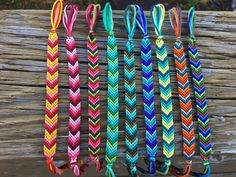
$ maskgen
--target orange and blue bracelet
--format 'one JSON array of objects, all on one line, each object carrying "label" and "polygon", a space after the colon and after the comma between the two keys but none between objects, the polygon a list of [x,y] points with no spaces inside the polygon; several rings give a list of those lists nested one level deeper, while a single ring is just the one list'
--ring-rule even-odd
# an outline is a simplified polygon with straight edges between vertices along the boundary
[{"label": "orange and blue bracelet", "polygon": [[190,82],[188,78],[187,60],[186,59],[183,44],[181,40],[182,12],[180,8],[172,8],[169,12],[170,21],[173,28],[176,36],[176,40],[174,44],[174,60],[176,71],[176,76],[178,83],[178,89],[180,109],[180,115],[182,123],[183,145],[183,152],[185,160],[185,165],[183,169],[181,170],[176,170],[176,168],[170,168],[170,172],[174,175],[179,177],[188,176],[191,170],[192,159],[194,155],[195,151],[194,152],[195,144],[195,139],[193,121],[192,110],[192,106],[190,94]]}]

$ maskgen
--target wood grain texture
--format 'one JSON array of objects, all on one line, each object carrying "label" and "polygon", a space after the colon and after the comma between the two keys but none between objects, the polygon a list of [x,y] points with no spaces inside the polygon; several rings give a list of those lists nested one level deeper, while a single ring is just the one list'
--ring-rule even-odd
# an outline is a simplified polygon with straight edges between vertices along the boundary
[{"label": "wood grain texture", "polygon": [[[0,131],[0,176],[23,176],[27,177],[34,176],[50,176],[43,161],[43,149],[42,149],[44,118],[45,94],[46,62],[47,37],[50,27],[49,11],[27,10],[16,10],[12,11],[0,11]],[[222,173],[226,173],[230,176],[234,176],[236,169],[232,167],[236,165],[236,79],[236,14],[232,12],[197,12],[196,27],[196,32],[206,85],[213,139],[214,144],[212,162],[214,176],[220,177]],[[60,114],[57,158],[66,160],[68,108],[68,83],[67,62],[65,56],[65,31],[61,25],[59,31],[60,43],[59,90],[60,98],[59,102]],[[87,29],[84,12],[81,12],[75,26],[75,35],[77,40],[80,66],[82,102],[82,122],[81,139],[82,145],[81,158],[87,158],[87,140],[88,136],[87,113],[87,51],[86,47]],[[182,153],[182,146],[181,125],[178,100],[177,83],[175,76],[174,62],[172,48],[174,41],[174,34],[171,28],[168,17],[166,16],[163,32],[169,56],[173,94],[176,150],[174,159],[174,163],[180,165],[183,160]],[[119,49],[120,89],[120,127],[119,146],[119,161],[122,161],[125,154],[124,133],[124,115],[123,62],[123,53],[127,37],[123,24],[123,15],[121,11],[114,11],[115,30]],[[98,43],[101,72],[101,87],[102,151],[104,155],[107,105],[106,101],[107,87],[107,77],[106,44],[107,35],[104,29],[100,18],[96,30]],[[134,39],[137,75],[136,79],[137,87],[137,103],[139,147],[138,149],[141,156],[145,156],[145,128],[142,103],[141,72],[139,48],[141,35],[137,31]],[[161,160],[162,141],[160,113],[160,102],[157,73],[157,66],[154,47],[155,35],[148,12],[147,11],[150,35],[153,45],[153,57],[155,97],[155,106],[158,122],[159,151],[158,155]],[[187,31],[187,17],[185,12],[183,22],[183,37],[186,49]],[[194,157],[195,170],[202,169],[199,157]],[[127,176],[124,170],[119,170],[118,176]],[[85,176],[95,176],[94,169]],[[115,165],[117,169],[123,167],[119,162]],[[66,176],[73,176],[69,171]],[[196,152],[199,153],[197,142]],[[195,129],[196,127],[196,115],[195,117]]]}]

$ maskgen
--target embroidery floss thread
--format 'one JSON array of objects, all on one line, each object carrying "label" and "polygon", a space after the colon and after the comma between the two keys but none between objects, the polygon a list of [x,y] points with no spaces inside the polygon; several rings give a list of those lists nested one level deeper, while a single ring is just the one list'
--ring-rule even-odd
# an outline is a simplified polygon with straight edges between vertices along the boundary
[{"label": "embroidery floss thread", "polygon": [[[154,92],[153,79],[152,68],[151,47],[151,43],[149,37],[147,33],[147,22],[146,17],[142,8],[137,5],[135,5],[137,12],[136,20],[138,27],[143,35],[143,38],[141,44],[141,52],[142,74],[143,96],[144,106],[144,110],[146,129],[146,149],[149,162],[148,169],[148,173],[151,174],[155,174],[156,170],[156,166],[155,162],[158,148],[157,145],[156,123],[156,120],[154,106]],[[141,169],[138,171],[142,171]]]},{"label": "embroidery floss thread", "polygon": [[125,100],[125,105],[126,109],[125,111],[126,115],[125,124],[126,135],[125,142],[127,151],[126,154],[126,159],[127,167],[130,177],[137,177],[137,169],[136,165],[138,160],[138,154],[137,150],[138,144],[137,131],[136,108],[136,94],[135,71],[135,61],[134,52],[133,37],[135,32],[136,24],[136,8],[134,5],[130,5],[125,9],[124,18],[124,22],[126,29],[128,33],[128,39],[124,53],[124,78]]},{"label": "embroidery floss thread", "polygon": [[157,37],[155,45],[156,47],[156,53],[158,68],[159,85],[161,101],[161,110],[163,138],[163,153],[164,163],[160,165],[160,169],[157,170],[157,172],[165,176],[168,172],[171,164],[171,159],[174,153],[174,127],[173,123],[172,102],[172,98],[170,80],[170,75],[169,66],[166,47],[164,42],[163,40],[162,31],[162,27],[165,15],[165,8],[163,4],[159,4],[152,7],[151,11],[151,15]]},{"label": "embroidery floss thread", "polygon": [[106,176],[109,177],[115,177],[115,174],[113,170],[113,165],[116,160],[117,156],[118,144],[118,140],[119,118],[119,98],[118,93],[119,95],[118,84],[119,77],[118,64],[118,55],[116,39],[113,32],[114,24],[112,16],[112,9],[110,3],[106,3],[105,7],[103,11],[103,20],[104,26],[107,32],[108,32],[107,49],[108,71],[108,103],[107,126],[107,132],[106,153],[105,157],[106,163]]},{"label": "embroidery floss thread", "polygon": [[201,64],[198,53],[198,48],[196,42],[196,38],[194,34],[195,24],[194,26],[195,20],[195,10],[193,6],[189,11],[188,18],[188,25],[190,37],[188,41],[188,51],[190,62],[190,66],[193,79],[194,90],[195,100],[197,112],[198,123],[199,137],[200,151],[200,155],[203,161],[203,164],[205,168],[203,173],[199,173],[191,172],[191,175],[199,177],[207,177],[210,175],[211,171],[209,159],[212,151],[212,147],[211,132],[209,124],[209,118],[208,111],[204,81],[204,76],[202,70]]},{"label": "embroidery floss thread", "polygon": [[[78,159],[76,158],[79,156],[80,152],[80,133],[81,119],[81,115],[80,82],[79,70],[78,55],[76,49],[76,42],[73,36],[72,35],[73,27],[77,17],[78,13],[78,7],[77,5],[67,4],[64,9],[63,22],[65,28],[67,33],[66,46],[66,51],[68,64],[69,80],[69,96],[70,100],[69,107],[69,122],[68,126],[69,130],[68,141],[68,155],[70,159],[70,162],[69,167],[75,172],[73,173],[77,176],[81,176],[81,172],[77,164]],[[67,14],[67,11],[69,11],[69,14]]]},{"label": "embroidery floss thread", "polygon": [[91,163],[95,163],[97,171],[101,170],[101,165],[99,157],[101,139],[100,132],[100,100],[99,77],[99,73],[100,71],[99,66],[98,49],[96,37],[94,32],[94,28],[101,9],[101,6],[98,4],[91,4],[87,7],[86,12],[86,20],[88,24],[89,29],[89,33],[87,39],[87,45],[88,67],[88,112],[89,116],[88,120],[89,128],[89,133],[88,146],[89,156],[91,160],[90,164]]},{"label": "embroidery floss thread", "polygon": [[55,166],[54,159],[56,152],[57,131],[58,125],[58,59],[59,55],[58,48],[59,40],[56,31],[61,21],[63,6],[63,0],[56,0],[53,5],[51,13],[51,23],[52,27],[49,34],[48,38],[47,57],[47,69],[46,98],[45,117],[45,121],[44,144],[44,155],[46,159],[49,171],[53,173],[61,174],[64,170],[62,168]]},{"label": "embroidery floss thread", "polygon": [[176,176],[188,176],[190,172],[191,168],[192,158],[194,155],[195,140],[193,123],[192,112],[192,106],[190,94],[190,85],[188,77],[187,66],[187,62],[185,56],[183,44],[181,40],[181,34],[182,16],[182,12],[180,8],[172,8],[169,12],[169,14],[171,25],[174,30],[176,36],[176,40],[174,44],[174,57],[176,72],[176,76],[178,83],[178,89],[180,108],[180,114],[182,122],[183,145],[183,153],[186,160],[185,162],[186,164],[182,171],[179,173],[177,173],[174,168],[170,168],[170,172]]}]

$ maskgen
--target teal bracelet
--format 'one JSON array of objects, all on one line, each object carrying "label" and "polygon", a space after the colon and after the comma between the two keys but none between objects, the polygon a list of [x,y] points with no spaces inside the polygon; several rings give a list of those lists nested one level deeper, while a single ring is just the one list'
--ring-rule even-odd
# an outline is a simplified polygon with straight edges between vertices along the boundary
[{"label": "teal bracelet", "polygon": [[118,86],[119,75],[118,66],[118,55],[116,39],[114,35],[113,29],[114,25],[112,15],[112,11],[111,7],[109,3],[107,3],[103,11],[103,20],[104,26],[106,30],[109,34],[107,44],[107,49],[108,71],[108,102],[107,125],[107,136],[106,149],[106,153],[105,157],[107,170],[106,171],[106,176],[109,177],[115,177],[115,174],[113,170],[113,165],[116,160],[117,156],[118,145],[119,113],[119,98],[118,93],[119,95]]},{"label": "teal bracelet", "polygon": [[124,53],[124,78],[125,100],[125,105],[126,111],[125,109],[126,116],[125,123],[126,137],[125,142],[127,151],[126,155],[126,159],[127,167],[129,174],[130,177],[136,177],[137,175],[137,169],[136,165],[138,161],[138,155],[137,151],[138,145],[137,131],[136,110],[136,94],[135,71],[135,63],[133,39],[134,34],[136,26],[136,8],[134,5],[130,5],[125,9],[124,18],[124,22],[126,29],[128,33],[128,39]]}]

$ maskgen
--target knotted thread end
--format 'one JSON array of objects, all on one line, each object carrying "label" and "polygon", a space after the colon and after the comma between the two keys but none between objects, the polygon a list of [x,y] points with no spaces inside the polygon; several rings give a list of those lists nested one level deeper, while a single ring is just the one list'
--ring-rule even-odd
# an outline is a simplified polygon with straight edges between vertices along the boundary
[{"label": "knotted thread end", "polygon": [[193,172],[189,173],[193,176],[200,177],[206,177],[210,176],[211,172],[211,167],[209,161],[210,160],[204,160],[203,164],[205,168],[203,173],[199,173]]},{"label": "knotted thread end", "polygon": [[155,157],[149,157],[148,173],[151,174],[155,174],[156,172],[156,166],[155,159],[156,161]]},{"label": "knotted thread end", "polygon": [[137,169],[136,165],[132,164],[134,165],[131,165],[127,166],[128,174],[129,172],[130,177],[137,177]]},{"label": "knotted thread end", "polygon": [[165,160],[164,164],[161,165],[160,173],[163,175],[166,175],[169,171],[169,169],[171,165],[171,160],[169,159],[167,160]]},{"label": "knotted thread end", "polygon": [[204,172],[205,175],[208,176],[210,175],[211,171],[211,167],[209,161],[210,160],[205,160],[203,163],[205,167]]},{"label": "knotted thread end", "polygon": [[98,171],[102,170],[102,160],[97,156],[93,158],[91,158],[93,163],[95,164],[96,168],[97,172]]},{"label": "knotted thread end", "polygon": [[80,169],[77,164],[77,159],[72,159],[70,163],[70,167],[73,171],[75,175],[76,176],[80,176],[81,174]]},{"label": "knotted thread end", "polygon": [[80,170],[78,166],[79,165],[74,164],[70,164],[70,167],[73,171],[75,175],[76,176],[80,176],[81,174]]},{"label": "knotted thread end", "polygon": [[115,174],[113,170],[113,164],[107,164],[106,167],[106,176],[109,177],[115,177]]}]

